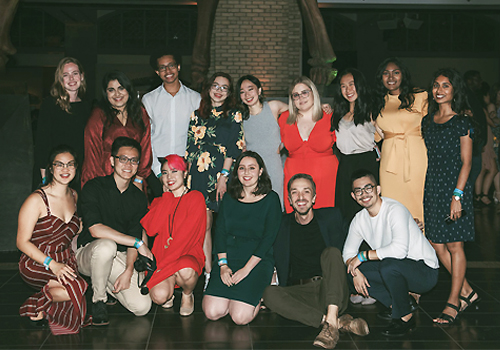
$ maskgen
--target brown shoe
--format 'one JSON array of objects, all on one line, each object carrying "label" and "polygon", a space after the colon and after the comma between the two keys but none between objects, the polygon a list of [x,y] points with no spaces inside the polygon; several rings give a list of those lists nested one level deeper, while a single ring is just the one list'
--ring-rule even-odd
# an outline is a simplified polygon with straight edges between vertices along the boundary
[{"label": "brown shoe", "polygon": [[318,335],[313,343],[314,346],[321,347],[327,349],[334,349],[339,339],[339,333],[337,328],[325,322],[321,331]]},{"label": "brown shoe", "polygon": [[357,335],[364,336],[368,335],[370,333],[369,328],[367,323],[364,319],[360,318],[353,319],[352,315],[347,314],[343,314],[338,320],[339,328],[340,331],[353,333]]}]

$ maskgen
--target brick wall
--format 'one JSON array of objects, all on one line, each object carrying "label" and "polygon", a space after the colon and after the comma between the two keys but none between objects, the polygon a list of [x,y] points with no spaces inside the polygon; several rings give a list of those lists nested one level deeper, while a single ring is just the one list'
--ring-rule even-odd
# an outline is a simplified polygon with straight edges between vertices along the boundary
[{"label": "brick wall", "polygon": [[236,82],[239,77],[246,74],[253,74],[262,81],[267,97],[287,95],[289,85],[294,78],[301,74],[302,30],[302,22],[299,8],[296,0],[220,0],[216,14],[211,49],[211,64],[209,75],[217,71],[223,71],[229,73]]}]

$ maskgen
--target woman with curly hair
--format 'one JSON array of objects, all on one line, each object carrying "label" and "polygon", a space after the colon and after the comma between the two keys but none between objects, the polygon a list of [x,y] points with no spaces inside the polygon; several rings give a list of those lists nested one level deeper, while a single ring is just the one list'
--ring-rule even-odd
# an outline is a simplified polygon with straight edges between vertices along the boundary
[{"label": "woman with curly hair", "polygon": [[425,176],[427,165],[427,154],[424,142],[421,136],[420,128],[421,120],[427,113],[427,95],[425,91],[414,88],[409,71],[400,59],[393,57],[387,59],[380,64],[377,70],[373,97],[374,101],[374,109],[373,116],[376,123],[383,133],[384,141],[382,147],[380,166],[380,183],[384,196],[394,199],[400,202],[411,212],[412,216],[420,221],[424,218],[422,205]]},{"label": "woman with curly hair", "polygon": [[110,160],[111,154],[111,147],[115,139],[120,136],[132,138],[140,143],[142,150],[139,168],[134,180],[136,186],[143,190],[143,180],[147,178],[151,171],[152,154],[151,149],[151,131],[149,118],[139,99],[130,79],[122,71],[113,71],[104,75],[102,82],[102,97],[98,107],[94,109],[85,129],[85,156],[82,175],[82,186],[88,181],[96,177],[110,175],[113,171]]},{"label": "woman with curly hair", "polygon": [[371,99],[366,81],[362,73],[358,69],[350,68],[341,72],[337,78],[334,90],[334,112],[331,119],[332,127],[336,135],[336,145],[340,152],[339,165],[336,182],[335,205],[340,208],[345,218],[350,221],[358,211],[363,208],[351,198],[351,173],[362,168],[369,170],[376,175],[378,182],[378,168],[376,145],[374,140],[376,129],[371,117]]},{"label": "woman with curly hair", "polygon": [[261,298],[266,287],[270,284],[274,265],[273,246],[281,221],[281,207],[278,195],[271,188],[271,182],[262,159],[256,152],[247,151],[242,153],[236,161],[228,191],[221,203],[219,211],[214,239],[214,251],[217,255],[218,262],[214,267],[214,272],[206,290],[203,300],[203,310],[207,318],[211,320],[217,320],[229,314],[232,319],[236,324],[243,325],[247,324],[253,320],[259,311]]},{"label": "woman with curly hair", "polygon": [[[55,79],[50,91],[50,96],[44,100],[41,106],[35,143],[34,156],[37,184],[46,182],[46,166],[50,150],[61,144],[67,144],[75,150],[78,161],[82,162],[84,154],[84,130],[91,111],[90,105],[82,99],[86,90],[86,81],[83,67],[77,59],[70,57],[65,57],[59,62],[55,74]],[[71,187],[76,190],[81,190],[79,181],[73,181]]]},{"label": "woman with curly hair", "polygon": [[424,206],[424,213],[426,221],[426,235],[433,246],[442,264],[451,273],[451,290],[444,310],[433,322],[441,324],[451,324],[461,311],[480,300],[479,296],[468,283],[465,276],[467,262],[464,250],[464,242],[473,241],[475,236],[474,227],[473,199],[472,184],[469,178],[472,165],[473,135],[473,119],[466,114],[470,111],[466,95],[466,86],[460,74],[455,69],[440,69],[434,75],[429,92],[429,114],[422,120],[422,133],[428,152],[428,165],[425,183]]},{"label": "woman with curly hair", "polygon": [[219,203],[227,189],[227,182],[235,159],[239,156],[244,146],[244,136],[241,123],[242,119],[241,113],[235,109],[236,104],[232,79],[228,73],[218,72],[211,76],[201,91],[201,100],[199,109],[192,113],[188,131],[186,158],[191,165],[189,171],[191,178],[190,185],[191,189],[199,191],[203,194],[207,208],[207,220],[204,250],[206,256],[205,269],[207,283],[211,269],[211,255],[212,247],[211,230],[213,217],[212,213],[218,211]]}]

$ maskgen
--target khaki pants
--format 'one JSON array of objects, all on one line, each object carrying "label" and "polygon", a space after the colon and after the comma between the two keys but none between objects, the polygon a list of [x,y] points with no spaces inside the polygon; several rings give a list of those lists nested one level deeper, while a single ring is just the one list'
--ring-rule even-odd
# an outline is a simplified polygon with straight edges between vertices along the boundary
[{"label": "khaki pants", "polygon": [[286,318],[294,320],[313,327],[319,327],[323,317],[327,312],[328,305],[334,305],[338,306],[338,314],[339,316],[346,311],[348,304],[349,291],[348,289],[346,268],[343,262],[341,253],[336,247],[327,247],[322,253],[321,257],[322,279],[307,284],[283,287],[277,286],[270,286],[265,289],[263,297],[265,305],[278,314]]},{"label": "khaki pants", "polygon": [[92,282],[93,294],[92,303],[100,301],[107,302],[107,293],[112,295],[127,309],[137,316],[141,316],[147,314],[151,307],[151,300],[149,295],[142,295],[138,286],[138,282],[139,274],[134,270],[130,283],[130,287],[117,293],[113,293],[115,280],[126,270],[126,252],[117,251],[117,246],[114,241],[107,239],[97,239],[76,250],[76,255],[79,272],[90,277]]}]

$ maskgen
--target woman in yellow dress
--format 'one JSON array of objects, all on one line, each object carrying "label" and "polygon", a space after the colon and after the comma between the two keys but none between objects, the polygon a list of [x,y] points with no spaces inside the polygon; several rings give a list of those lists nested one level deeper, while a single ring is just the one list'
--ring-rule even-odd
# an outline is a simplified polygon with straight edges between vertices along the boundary
[{"label": "woman in yellow dress", "polygon": [[382,131],[384,140],[382,148],[380,166],[380,182],[383,196],[397,200],[407,207],[413,216],[423,223],[423,202],[424,184],[427,165],[427,151],[421,133],[420,127],[422,118],[427,114],[427,94],[424,90],[420,90],[413,87],[409,71],[398,58],[392,57],[382,62],[378,68],[376,76],[374,99],[374,115],[378,131]]}]

